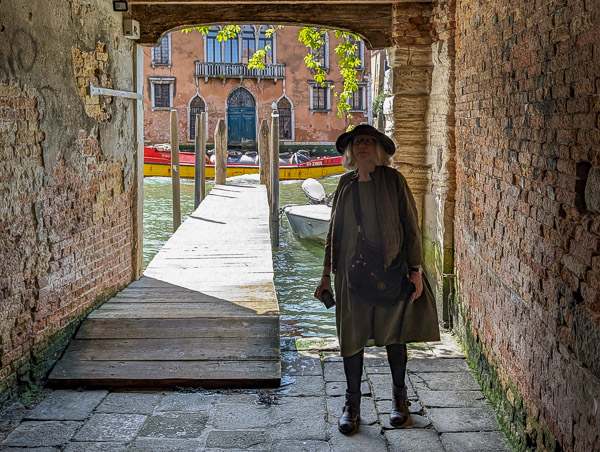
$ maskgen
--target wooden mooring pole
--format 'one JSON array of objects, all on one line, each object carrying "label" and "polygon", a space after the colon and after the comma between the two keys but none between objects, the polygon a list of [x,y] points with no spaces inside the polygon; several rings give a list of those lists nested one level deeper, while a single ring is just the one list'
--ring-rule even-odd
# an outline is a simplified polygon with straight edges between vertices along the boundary
[{"label": "wooden mooring pole", "polygon": [[170,121],[171,154],[171,166],[172,188],[173,212],[173,231],[175,232],[179,227],[181,223],[180,194],[179,150],[179,148],[177,114],[177,110],[171,110]]},{"label": "wooden mooring pole", "polygon": [[272,243],[274,247],[279,247],[279,116],[276,104],[274,102],[272,106],[271,143],[271,217]]},{"label": "wooden mooring pole", "polygon": [[206,113],[202,111],[201,115],[196,115],[195,122],[196,120],[195,127],[196,134],[195,141],[195,173],[194,208],[195,210],[204,199],[206,195],[205,173],[206,163]]},{"label": "wooden mooring pole", "polygon": [[215,131],[215,137],[214,141],[215,145],[215,185],[222,184],[220,185],[226,184],[227,154],[227,128],[225,124],[225,120],[221,118],[218,121]]},{"label": "wooden mooring pole", "polygon": [[270,134],[269,125],[267,120],[262,120],[259,135],[258,149],[260,166],[259,169],[259,176],[260,184],[266,185],[269,204],[271,201],[271,191],[270,168]]}]

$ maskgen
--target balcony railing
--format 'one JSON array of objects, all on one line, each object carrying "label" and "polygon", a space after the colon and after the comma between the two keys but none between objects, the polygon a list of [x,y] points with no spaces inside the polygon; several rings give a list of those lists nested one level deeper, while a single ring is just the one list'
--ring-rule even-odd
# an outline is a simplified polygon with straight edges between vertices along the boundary
[{"label": "balcony railing", "polygon": [[276,82],[279,79],[285,79],[285,64],[265,64],[265,69],[252,69],[248,68],[247,64],[241,63],[226,63],[204,62],[195,61],[196,78],[204,78],[206,83],[211,78],[219,78],[224,80],[228,78],[237,78],[241,79],[246,78],[259,79],[272,79]]}]

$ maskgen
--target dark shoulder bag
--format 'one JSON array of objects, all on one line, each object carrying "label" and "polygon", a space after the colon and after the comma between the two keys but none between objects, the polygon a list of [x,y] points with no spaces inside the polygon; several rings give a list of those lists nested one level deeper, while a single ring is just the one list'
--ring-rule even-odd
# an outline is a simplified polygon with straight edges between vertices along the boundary
[{"label": "dark shoulder bag", "polygon": [[354,182],[352,187],[353,197],[353,208],[358,228],[358,234],[355,253],[346,265],[347,282],[354,295],[363,302],[377,306],[391,306],[401,300],[408,300],[416,288],[408,276],[409,270],[408,265],[401,252],[388,268],[384,268],[384,256],[383,247],[374,245],[365,238],[362,226],[362,220],[358,187],[358,182]]}]

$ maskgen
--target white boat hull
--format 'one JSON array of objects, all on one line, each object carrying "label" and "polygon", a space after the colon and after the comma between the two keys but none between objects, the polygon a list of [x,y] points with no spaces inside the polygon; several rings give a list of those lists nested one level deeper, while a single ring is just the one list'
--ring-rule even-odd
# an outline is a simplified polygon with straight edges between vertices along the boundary
[{"label": "white boat hull", "polygon": [[320,204],[318,205],[295,205],[285,206],[283,209],[293,232],[300,238],[320,240],[324,242],[328,233],[331,214],[331,207]]}]

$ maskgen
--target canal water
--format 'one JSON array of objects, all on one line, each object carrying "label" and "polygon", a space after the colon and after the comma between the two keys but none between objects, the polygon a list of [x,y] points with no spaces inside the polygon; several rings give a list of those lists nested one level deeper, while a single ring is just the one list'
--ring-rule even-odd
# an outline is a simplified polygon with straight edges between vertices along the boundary
[{"label": "canal water", "polygon": [[[324,253],[323,245],[310,240],[300,239],[293,235],[284,213],[280,222],[280,245],[273,255],[273,260],[275,275],[275,287],[277,292],[281,317],[281,336],[286,337],[335,336],[335,319],[333,310],[327,310],[322,303],[312,296],[320,278]],[[171,179],[159,177],[144,178],[144,269],[172,233],[172,202]],[[289,204],[304,204],[307,200],[301,188],[302,181],[280,181],[280,207]],[[194,182],[190,179],[181,179],[181,202],[182,222],[193,212],[194,194]],[[328,194],[334,191],[338,183],[340,174],[319,179]],[[248,175],[228,179],[228,183],[243,184],[258,184],[258,175]],[[207,193],[214,186],[213,181],[207,181]]]}]

